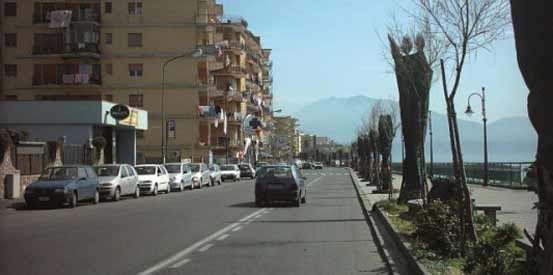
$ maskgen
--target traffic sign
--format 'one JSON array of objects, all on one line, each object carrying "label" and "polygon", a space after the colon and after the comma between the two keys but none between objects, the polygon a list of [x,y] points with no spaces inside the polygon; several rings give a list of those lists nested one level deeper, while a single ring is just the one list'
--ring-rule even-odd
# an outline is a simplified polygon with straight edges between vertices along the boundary
[{"label": "traffic sign", "polygon": [[168,120],[167,123],[167,134],[168,138],[173,140],[176,139],[176,122],[173,120]]}]

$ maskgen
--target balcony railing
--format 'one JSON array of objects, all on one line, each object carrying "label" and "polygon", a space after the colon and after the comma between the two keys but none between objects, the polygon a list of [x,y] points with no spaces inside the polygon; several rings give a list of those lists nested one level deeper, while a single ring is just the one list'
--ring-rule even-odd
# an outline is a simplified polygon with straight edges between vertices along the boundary
[{"label": "balcony railing", "polygon": [[33,54],[63,54],[84,53],[100,53],[99,46],[98,48],[98,43],[70,43],[63,46],[39,45],[33,45]]},{"label": "balcony railing", "polygon": [[[99,7],[98,5],[98,9],[87,9],[83,10],[75,9],[71,9],[71,7],[61,8],[55,10],[72,10],[71,22],[83,23],[86,22],[100,23],[100,18]],[[33,23],[38,24],[45,23],[49,23],[50,21],[48,12],[41,13],[33,13]]]},{"label": "balcony railing", "polygon": [[218,16],[218,21],[222,24],[240,24],[247,28],[248,27],[248,23],[244,18],[240,16],[224,14],[225,15]]},{"label": "balcony railing", "polygon": [[90,74],[61,74],[55,79],[51,79],[37,80],[33,81],[33,86],[52,85],[101,85],[102,83],[101,77]]}]

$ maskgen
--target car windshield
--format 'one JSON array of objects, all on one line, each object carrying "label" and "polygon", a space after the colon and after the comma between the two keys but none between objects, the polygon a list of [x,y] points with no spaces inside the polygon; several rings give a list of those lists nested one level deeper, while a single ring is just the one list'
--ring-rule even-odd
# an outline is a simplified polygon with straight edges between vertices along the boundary
[{"label": "car windshield", "polygon": [[284,166],[275,166],[273,167],[264,167],[260,169],[257,175],[260,178],[291,178],[293,174],[292,175],[292,170],[290,167]]},{"label": "car windshield", "polygon": [[77,172],[77,168],[75,167],[56,167],[54,168],[50,168],[46,169],[40,177],[41,180],[61,180],[76,179],[78,174]]},{"label": "car windshield", "polygon": [[118,166],[97,166],[99,167],[94,167],[94,169],[97,175],[101,177],[103,177],[103,176],[107,177],[114,176],[112,177],[118,176],[120,167]]},{"label": "car windshield", "polygon": [[154,166],[140,166],[135,168],[135,171],[136,169],[138,175],[154,175],[156,172],[156,167]]},{"label": "car windshield", "polygon": [[210,171],[217,171],[216,167],[214,166],[212,166],[208,169],[210,169]]},{"label": "car windshield", "polygon": [[236,170],[236,167],[233,165],[223,165],[222,167],[221,165],[221,170],[224,171],[232,171]]},{"label": "car windshield", "polygon": [[181,173],[181,165],[179,164],[166,164],[168,165],[164,165],[168,173]]},{"label": "car windshield", "polygon": [[241,165],[239,166],[240,170],[246,170],[250,169],[250,166],[246,164]]},{"label": "car windshield", "polygon": [[191,164],[190,167],[191,171],[194,172],[199,172],[200,170],[200,165],[198,164]]}]

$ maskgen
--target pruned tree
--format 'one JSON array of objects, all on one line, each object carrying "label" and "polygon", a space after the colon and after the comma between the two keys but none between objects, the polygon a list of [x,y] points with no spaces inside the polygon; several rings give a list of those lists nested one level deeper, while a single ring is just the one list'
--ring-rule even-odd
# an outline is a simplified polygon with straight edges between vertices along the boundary
[{"label": "pruned tree", "polygon": [[[474,226],[472,207],[469,190],[467,186],[456,115],[454,100],[461,83],[464,67],[469,56],[474,55],[481,49],[490,49],[492,42],[503,37],[506,27],[510,22],[508,0],[412,0],[416,7],[415,12],[409,12],[419,22],[424,22],[433,30],[434,38],[443,42],[444,51],[440,58],[441,75],[448,116],[448,121],[455,178],[457,189],[455,196],[458,203],[458,216],[460,220],[462,238],[461,239],[463,251],[466,247],[467,241],[476,240],[476,232]],[[445,72],[448,71],[454,83],[448,88],[448,79]]]},{"label": "pruned tree", "polygon": [[381,115],[379,119],[378,130],[378,150],[381,156],[381,169],[380,167],[381,175],[381,183],[379,186],[381,187],[381,191],[389,191],[393,190],[392,182],[391,163],[391,153],[393,140],[395,136],[395,131],[391,114],[387,114],[385,115]]},{"label": "pruned tree", "polygon": [[404,36],[400,46],[390,34],[389,39],[391,52],[395,65],[395,70],[399,94],[402,131],[404,139],[405,149],[405,158],[403,162],[403,176],[405,181],[400,192],[399,201],[405,203],[410,200],[415,199],[426,199],[427,190],[425,160],[424,153],[424,147],[426,132],[426,126],[429,103],[429,95],[433,72],[424,51],[425,45],[425,41],[422,35],[415,36],[415,50],[413,46],[412,38],[408,36]]},{"label": "pruned tree", "polygon": [[537,203],[538,217],[534,236],[527,235],[533,244],[533,256],[529,265],[535,268],[536,273],[543,275],[553,275],[553,128],[550,121],[553,116],[553,79],[551,77],[551,68],[553,56],[553,1],[549,0],[511,0],[512,18],[514,29],[519,67],[530,92],[528,99],[528,111],[529,117],[538,135],[537,163],[536,161],[538,179],[537,190],[539,202]]}]

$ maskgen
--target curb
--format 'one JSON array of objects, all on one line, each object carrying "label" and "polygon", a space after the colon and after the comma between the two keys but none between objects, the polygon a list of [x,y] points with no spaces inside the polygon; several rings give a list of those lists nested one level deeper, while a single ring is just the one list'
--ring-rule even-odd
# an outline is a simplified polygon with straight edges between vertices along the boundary
[{"label": "curb", "polygon": [[380,208],[374,206],[372,212],[375,213],[379,223],[383,225],[385,229],[394,242],[396,246],[400,251],[406,260],[409,268],[410,274],[425,275],[430,275],[431,273],[427,271],[425,267],[417,261],[415,256],[411,253],[410,246],[403,236],[399,235],[398,232],[387,216],[382,212]]},{"label": "curb", "polygon": [[376,225],[375,221],[372,216],[369,210],[372,206],[369,201],[365,200],[365,193],[360,189],[359,189],[356,177],[355,178],[353,174],[354,172],[352,168],[348,168],[352,182],[356,191],[357,195],[359,201],[364,215],[371,232],[374,241],[377,247],[378,251],[385,263],[389,274],[395,275],[400,274],[395,270],[394,266],[397,266],[393,259],[390,255],[389,251],[384,247],[384,240],[381,233]]}]

